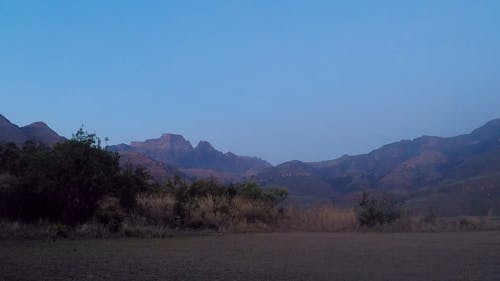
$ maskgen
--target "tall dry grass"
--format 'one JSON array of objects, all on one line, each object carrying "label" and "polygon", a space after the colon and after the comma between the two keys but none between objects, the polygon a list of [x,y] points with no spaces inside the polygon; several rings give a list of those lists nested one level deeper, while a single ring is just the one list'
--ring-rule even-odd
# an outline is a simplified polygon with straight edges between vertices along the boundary
[{"label": "tall dry grass", "polygon": [[[174,210],[175,198],[171,193],[158,193],[156,194],[143,194],[138,197],[138,211],[125,216],[118,231],[112,231],[107,225],[95,220],[89,222],[70,229],[63,225],[43,221],[33,224],[14,222],[0,221],[0,238],[7,238],[74,237],[165,237],[195,231],[199,233],[208,232],[265,232],[288,231],[313,232],[434,232],[457,231],[500,230],[500,217],[474,217],[470,216],[450,217],[432,217],[420,215],[413,215],[406,211],[401,214],[400,218],[391,223],[372,227],[359,227],[357,209],[338,208],[332,204],[318,204],[307,207],[289,206],[285,208],[271,208],[267,205],[240,197],[233,198],[227,213],[214,213],[213,199],[209,196],[199,198],[196,203],[196,207],[192,211],[187,227],[176,227],[176,219]],[[116,200],[104,202],[102,206],[117,204]]]},{"label": "tall dry grass", "polygon": [[489,230],[500,230],[500,218],[490,217],[459,216],[455,217],[436,217],[430,219],[424,215],[412,214],[407,211],[402,211],[399,218],[391,223],[369,227],[359,227],[357,209],[339,208],[333,205],[324,203],[305,207],[289,206],[284,217],[277,223],[277,229],[281,231],[329,232],[435,232],[458,231]]},{"label": "tall dry grass", "polygon": [[138,216],[145,220],[145,224],[158,225],[167,225],[174,220],[174,209],[175,199],[173,195],[169,193],[160,193],[156,194],[143,194],[139,195],[137,199],[138,207]]},{"label": "tall dry grass", "polygon": [[[270,206],[260,202],[241,197],[236,197],[227,201],[223,198],[213,198],[210,195],[195,199],[194,207],[190,211],[189,221],[186,224],[187,228],[200,229],[210,229],[225,232],[243,232],[270,231],[277,228],[277,224],[283,219],[283,212],[276,208],[271,208]],[[170,193],[160,193],[156,194],[143,194],[138,197],[138,213],[128,222],[131,224],[144,226],[151,225],[175,228],[178,222],[174,210],[176,201],[174,195]],[[214,208],[214,204],[218,204],[218,208]],[[219,210],[214,212],[215,209]]]},{"label": "tall dry grass", "polygon": [[295,231],[331,232],[350,231],[356,230],[358,225],[356,212],[354,210],[337,208],[330,204],[320,204],[304,208],[293,206],[288,206],[285,218],[279,224],[280,228]]}]

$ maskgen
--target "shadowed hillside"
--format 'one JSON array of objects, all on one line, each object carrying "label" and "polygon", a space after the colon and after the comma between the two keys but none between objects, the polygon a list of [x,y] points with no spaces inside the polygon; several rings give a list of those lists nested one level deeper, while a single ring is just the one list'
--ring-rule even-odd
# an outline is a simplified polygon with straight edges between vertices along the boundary
[{"label": "shadowed hillside", "polygon": [[26,141],[30,141],[39,142],[43,143],[47,145],[53,145],[65,139],[60,136],[44,123],[42,122],[36,122],[26,126],[22,127],[13,124],[7,119],[2,115],[0,113],[0,142],[13,142],[17,144],[22,144]]},{"label": "shadowed hillside", "polygon": [[140,153],[130,152],[125,151],[120,153],[120,166],[127,167],[125,166],[130,166],[134,168],[143,168],[147,170],[152,177],[156,180],[160,182],[164,182],[170,179],[175,176],[179,176],[183,178],[188,177],[180,171],[174,167],[152,159]]},{"label": "shadowed hillside", "polygon": [[[367,154],[352,156],[344,156],[335,160],[307,163],[296,161],[288,162],[266,170],[258,175],[258,182],[263,185],[279,185],[288,187],[291,195],[302,196],[330,197],[340,200],[350,194],[364,190],[375,190],[406,197],[421,193],[421,190],[427,190],[425,194],[432,192],[449,195],[454,192],[449,186],[462,185],[468,186],[466,190],[460,190],[464,194],[456,205],[471,205],[464,201],[470,193],[485,185],[491,185],[490,189],[496,189],[500,184],[498,176],[500,172],[500,118],[490,122],[468,134],[446,138],[425,136],[412,140],[406,140],[386,145]],[[477,179],[481,179],[481,184],[477,183]]]}]

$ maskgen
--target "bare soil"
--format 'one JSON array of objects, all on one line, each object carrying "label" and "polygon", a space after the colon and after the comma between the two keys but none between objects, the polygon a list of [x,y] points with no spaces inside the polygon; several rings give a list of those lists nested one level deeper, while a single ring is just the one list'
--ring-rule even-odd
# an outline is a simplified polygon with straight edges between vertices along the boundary
[{"label": "bare soil", "polygon": [[441,280],[500,280],[500,232],[458,232],[452,233],[365,234],[295,233],[252,234],[232,234],[217,236],[198,236],[157,239],[61,240],[56,241],[38,240],[16,240],[0,241],[0,281],[15,280],[304,280],[385,280]]}]

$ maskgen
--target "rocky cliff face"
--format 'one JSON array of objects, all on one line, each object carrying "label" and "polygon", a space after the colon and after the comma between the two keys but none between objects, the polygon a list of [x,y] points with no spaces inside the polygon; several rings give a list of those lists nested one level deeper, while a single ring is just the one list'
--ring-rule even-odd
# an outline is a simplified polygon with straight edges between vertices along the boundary
[{"label": "rocky cliff face", "polygon": [[[149,139],[142,142],[138,141],[132,142],[126,150],[141,153],[151,158],[165,163],[176,164],[184,158],[186,154],[193,152],[193,147],[189,141],[185,140],[183,136],[174,134],[162,134],[160,138],[154,139]],[[121,146],[126,147],[126,144]]]},{"label": "rocky cliff face", "polygon": [[208,141],[202,141],[195,147],[181,135],[171,134],[163,134],[160,138],[147,140],[142,142],[137,141],[129,143],[131,145],[122,144],[110,147],[110,149],[119,152],[133,152],[143,154],[150,158],[179,168],[188,174],[192,172],[192,176],[196,177],[202,174],[207,175],[212,171],[214,176],[218,176],[227,179],[232,179],[245,176],[249,176],[258,172],[271,166],[269,163],[259,158],[239,156],[231,152],[223,153],[214,148]]}]

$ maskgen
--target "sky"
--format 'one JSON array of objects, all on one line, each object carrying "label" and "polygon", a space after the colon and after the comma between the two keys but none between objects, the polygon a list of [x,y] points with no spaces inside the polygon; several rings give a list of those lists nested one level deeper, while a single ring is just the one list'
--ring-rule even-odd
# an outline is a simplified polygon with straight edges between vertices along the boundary
[{"label": "sky", "polygon": [[426,135],[449,136],[466,133],[500,115],[500,1],[283,1],[279,0],[245,1],[96,1],[12,1],[0,0],[0,112],[15,124],[23,125],[42,120],[60,134],[68,137],[83,125],[86,130],[110,139],[110,144],[155,138],[166,132],[182,134],[195,145],[201,140],[208,140],[221,151],[261,157],[275,164],[290,160],[315,161],[331,159],[347,154],[365,153],[387,143]]}]

